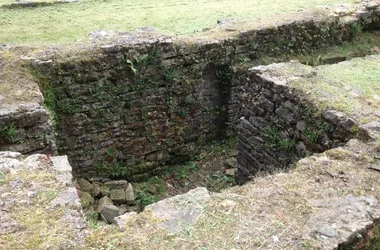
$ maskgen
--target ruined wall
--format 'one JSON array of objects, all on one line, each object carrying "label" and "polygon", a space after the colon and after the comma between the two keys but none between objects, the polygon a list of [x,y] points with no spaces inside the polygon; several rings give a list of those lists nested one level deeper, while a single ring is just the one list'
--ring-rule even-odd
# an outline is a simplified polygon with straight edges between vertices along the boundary
[{"label": "ruined wall", "polygon": [[52,128],[50,121],[48,112],[37,103],[30,103],[17,106],[13,106],[0,108],[0,151],[4,151],[9,150],[19,152],[25,154],[40,153],[56,154],[56,150]]},{"label": "ruined wall", "polygon": [[[238,127],[239,137],[237,151],[238,169],[236,179],[239,183],[244,183],[251,176],[263,171],[274,171],[275,169],[287,167],[298,159],[308,156],[315,152],[322,152],[328,149],[342,145],[359,132],[357,122],[353,119],[340,112],[328,109],[321,109],[316,102],[312,101],[312,97],[304,91],[292,86],[293,82],[302,79],[309,82],[316,73],[313,68],[294,62],[283,64],[274,64],[267,66],[262,66],[251,68],[241,88],[245,90],[239,101],[242,105],[240,123]],[[307,86],[306,82],[301,83]]]},{"label": "ruined wall", "polygon": [[[175,64],[170,64],[170,59],[163,61],[162,57],[170,57],[170,52],[165,53],[165,43],[140,44],[137,48],[120,47],[106,48],[100,57],[96,57],[88,61],[76,61],[54,65],[53,77],[49,79],[49,87],[45,89],[46,101],[55,108],[58,135],[57,142],[60,153],[68,155],[77,175],[86,176],[98,173],[118,177],[145,174],[164,163],[172,163],[184,161],[195,154],[198,146],[219,136],[217,109],[220,99],[215,66],[202,63],[188,65],[185,59],[176,58]],[[207,80],[202,79],[202,74]]]},{"label": "ruined wall", "polygon": [[311,16],[303,16],[298,20],[247,31],[235,32],[230,37],[221,39],[199,39],[195,38],[185,41],[143,32],[133,35],[120,35],[117,39],[75,52],[62,52],[63,56],[46,56],[34,61],[34,68],[40,72],[41,84],[46,104],[54,110],[57,123],[57,144],[60,153],[68,155],[76,176],[108,175],[112,177],[123,177],[129,180],[142,178],[158,169],[164,164],[171,164],[189,159],[195,155],[200,146],[211,140],[222,138],[226,133],[226,125],[240,117],[239,108],[241,104],[238,97],[246,93],[240,89],[240,82],[236,82],[235,91],[231,91],[232,64],[242,58],[255,58],[265,55],[277,55],[285,53],[303,53],[351,39],[355,36],[354,26],[366,27],[378,22],[379,12],[361,6],[356,13],[348,12],[338,15],[326,10]]}]

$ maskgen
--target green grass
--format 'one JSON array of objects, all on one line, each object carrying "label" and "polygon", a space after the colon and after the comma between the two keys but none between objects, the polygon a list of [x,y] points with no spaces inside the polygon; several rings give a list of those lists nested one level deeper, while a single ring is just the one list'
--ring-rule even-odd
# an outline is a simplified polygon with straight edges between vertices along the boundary
[{"label": "green grass", "polygon": [[[285,3],[281,0],[263,1],[255,0],[251,1],[241,0],[230,1],[226,0],[195,0],[191,1],[179,0],[162,0],[158,1],[146,0],[135,1],[129,0],[82,0],[82,2],[35,8],[0,9],[0,44],[12,43],[33,45],[53,43],[70,43],[87,39],[89,32],[102,29],[124,31],[130,31],[140,27],[151,26],[162,32],[174,34],[188,34],[201,31],[204,27],[214,27],[217,19],[226,18],[249,19],[258,19],[268,18],[268,20],[282,13],[296,12],[301,9],[311,8],[320,5],[331,5],[337,3],[354,3],[354,0],[316,0],[312,1],[296,0],[290,0]],[[1,0],[0,5],[14,2],[10,0]]]},{"label": "green grass", "polygon": [[305,90],[311,98],[319,103],[320,109],[331,108],[348,113],[360,121],[364,123],[372,120],[377,119],[375,114],[380,108],[380,90],[379,86],[380,78],[380,56],[371,56],[373,57],[356,58],[342,63],[330,65],[323,65],[316,68],[316,76],[310,79],[297,81],[292,85],[296,87]]}]

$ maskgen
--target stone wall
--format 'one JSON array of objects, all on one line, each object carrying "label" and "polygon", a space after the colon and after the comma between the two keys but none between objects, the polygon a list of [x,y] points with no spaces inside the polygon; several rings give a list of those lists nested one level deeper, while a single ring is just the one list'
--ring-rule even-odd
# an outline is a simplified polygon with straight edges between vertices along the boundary
[{"label": "stone wall", "polygon": [[359,132],[359,126],[357,122],[343,113],[331,109],[327,109],[317,103],[309,93],[293,86],[293,82],[302,79],[311,80],[316,74],[313,68],[296,62],[257,66],[250,69],[241,87],[243,94],[239,96],[238,101],[241,105],[241,116],[238,128],[239,136],[237,151],[238,169],[236,179],[239,183],[244,183],[251,176],[264,171],[273,171],[279,168],[285,168],[298,159],[308,156],[315,152],[323,152],[328,149],[342,145]]},{"label": "stone wall", "polygon": [[[242,58],[255,58],[265,55],[279,55],[285,53],[304,53],[352,39],[362,28],[371,27],[378,23],[380,13],[376,6],[359,6],[355,9],[333,11],[329,9],[322,9],[311,15],[301,14],[293,21],[242,31],[229,27],[221,26],[203,35],[212,37],[219,31],[228,35],[224,38],[191,38],[187,39],[173,38],[145,32],[134,34],[121,34],[116,38],[106,41],[94,41],[95,45],[77,50],[59,52],[55,55],[45,55],[33,61],[34,67],[39,73],[46,104],[55,112],[57,124],[57,144],[59,153],[68,155],[76,176],[107,175],[113,177],[123,177],[129,180],[143,178],[157,170],[163,165],[184,161],[193,157],[202,145],[211,140],[222,138],[226,134],[227,120],[231,123],[231,117],[239,117],[238,109],[241,104],[235,100],[244,92],[231,92],[232,64]],[[352,27],[361,27],[357,31]],[[231,100],[231,93],[235,95]]]},{"label": "stone wall", "polygon": [[6,150],[19,152],[24,154],[39,153],[56,154],[56,148],[54,140],[54,136],[48,112],[37,103],[30,103],[28,104],[23,104],[15,106],[0,108],[0,151],[4,151]]},{"label": "stone wall", "polygon": [[160,164],[182,162],[195,155],[198,146],[221,135],[219,127],[217,106],[221,103],[216,72],[217,66],[202,63],[189,65],[177,58],[176,64],[170,65],[169,60],[163,61],[161,56],[169,57],[162,50],[162,44],[154,43],[145,48],[140,48],[139,53],[133,52],[132,48],[121,47],[107,48],[102,56],[90,61],[83,62],[71,62],[54,65],[53,75],[49,80],[49,87],[44,89],[45,99],[55,110],[58,131],[57,142],[60,153],[68,155],[77,176],[94,176],[96,172],[114,177],[143,175],[157,168]]}]

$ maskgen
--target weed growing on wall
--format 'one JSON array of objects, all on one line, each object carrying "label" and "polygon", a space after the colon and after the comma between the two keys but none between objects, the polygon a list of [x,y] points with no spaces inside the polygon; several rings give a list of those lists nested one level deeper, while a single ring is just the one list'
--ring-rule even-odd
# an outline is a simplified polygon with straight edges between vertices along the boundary
[{"label": "weed growing on wall", "polygon": [[6,126],[1,129],[0,130],[0,136],[5,138],[6,140],[7,141],[11,143],[15,142],[17,131],[17,129],[14,123],[13,122]]},{"label": "weed growing on wall", "polygon": [[294,138],[293,140],[288,138],[281,138],[279,132],[278,128],[275,126],[265,126],[262,132],[262,135],[266,141],[266,145],[271,148],[274,149],[280,150],[291,151],[295,144]]},{"label": "weed growing on wall", "polygon": [[110,163],[104,162],[99,163],[95,164],[95,169],[98,175],[105,176],[103,177],[108,177],[118,179],[128,176],[129,173],[128,168],[126,168],[122,162]]},{"label": "weed growing on wall", "polygon": [[305,129],[304,134],[309,141],[313,143],[316,143],[321,134],[328,130],[328,125],[325,123],[317,123],[319,124],[311,125],[307,125]]}]

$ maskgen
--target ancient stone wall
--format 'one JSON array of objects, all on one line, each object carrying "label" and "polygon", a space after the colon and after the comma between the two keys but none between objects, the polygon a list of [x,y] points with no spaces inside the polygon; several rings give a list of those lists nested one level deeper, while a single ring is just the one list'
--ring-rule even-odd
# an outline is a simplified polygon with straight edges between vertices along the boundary
[{"label": "ancient stone wall", "polygon": [[[243,94],[238,98],[241,105],[241,116],[238,128],[239,136],[237,151],[238,169],[236,179],[239,183],[244,183],[251,176],[264,171],[273,171],[279,168],[285,168],[298,159],[308,156],[315,152],[323,152],[328,149],[342,145],[359,132],[358,123],[343,113],[329,109],[325,109],[313,101],[311,96],[303,91],[292,86],[292,82],[297,79],[311,79],[316,73],[313,68],[295,62],[252,67],[241,87]],[[279,68],[282,75],[279,75]]]},{"label": "ancient stone wall", "polygon": [[0,151],[4,151],[7,150],[19,152],[24,154],[39,153],[56,154],[56,148],[51,124],[48,112],[37,103],[30,103],[28,104],[0,108]]},{"label": "ancient stone wall", "polygon": [[[338,13],[330,10],[322,10],[312,15],[278,25],[271,25],[247,31],[234,31],[230,37],[218,40],[208,38],[200,39],[194,38],[187,41],[142,32],[134,35],[122,34],[117,39],[75,52],[35,60],[33,66],[40,72],[42,87],[46,104],[54,110],[57,123],[57,144],[60,153],[68,155],[76,176],[107,175],[113,177],[123,177],[129,180],[143,178],[148,174],[158,170],[160,166],[187,160],[195,155],[200,146],[211,140],[222,138],[226,133],[226,121],[231,122],[241,115],[238,111],[240,104],[237,97],[246,94],[239,89],[241,83],[235,81],[235,92],[231,90],[232,64],[241,58],[255,58],[265,55],[277,55],[285,53],[303,53],[351,39],[357,34],[356,26],[360,24],[360,29],[371,26],[378,21],[379,11],[360,6],[356,11],[346,10]],[[270,109],[272,104],[263,100],[261,110]]]}]

